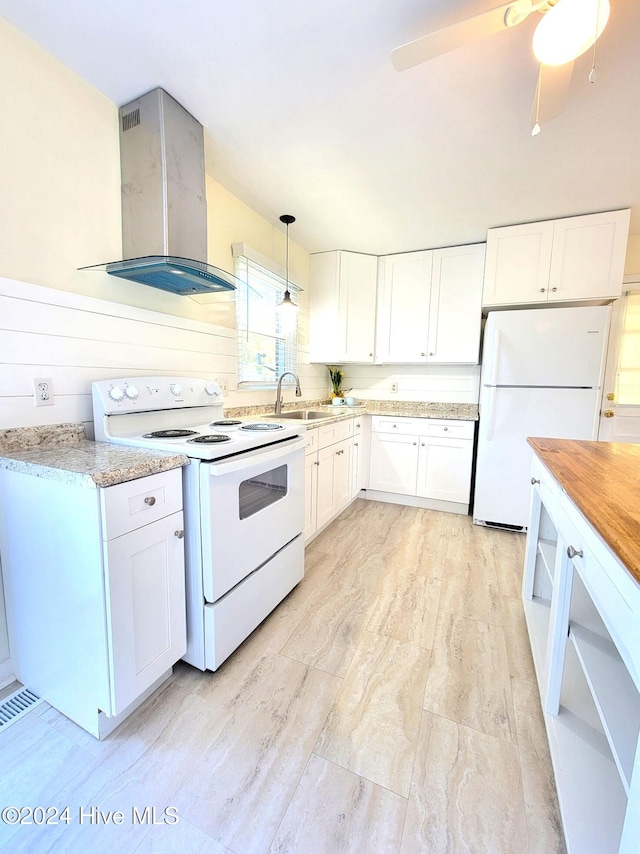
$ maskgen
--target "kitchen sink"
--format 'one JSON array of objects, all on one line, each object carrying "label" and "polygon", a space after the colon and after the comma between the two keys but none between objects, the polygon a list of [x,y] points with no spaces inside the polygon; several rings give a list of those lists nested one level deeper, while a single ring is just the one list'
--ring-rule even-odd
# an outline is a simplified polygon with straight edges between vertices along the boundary
[{"label": "kitchen sink", "polygon": [[333,417],[336,413],[332,411],[300,410],[283,412],[277,415],[270,415],[269,417],[275,420],[283,419],[306,420],[318,420]]}]

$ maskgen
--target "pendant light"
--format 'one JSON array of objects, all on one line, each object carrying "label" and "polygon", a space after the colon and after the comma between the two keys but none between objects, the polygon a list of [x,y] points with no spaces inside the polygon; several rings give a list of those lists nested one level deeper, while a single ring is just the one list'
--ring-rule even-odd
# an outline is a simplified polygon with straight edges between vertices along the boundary
[{"label": "pendant light", "polygon": [[279,220],[286,225],[286,289],[282,301],[278,304],[277,309],[283,318],[289,315],[295,316],[298,306],[292,301],[289,289],[289,225],[295,222],[295,217],[291,215],[282,215]]},{"label": "pendant light", "polygon": [[548,65],[562,65],[572,61],[588,50],[599,38],[608,21],[610,10],[609,0],[559,0],[544,15],[534,32],[532,45],[534,54],[540,63]]}]

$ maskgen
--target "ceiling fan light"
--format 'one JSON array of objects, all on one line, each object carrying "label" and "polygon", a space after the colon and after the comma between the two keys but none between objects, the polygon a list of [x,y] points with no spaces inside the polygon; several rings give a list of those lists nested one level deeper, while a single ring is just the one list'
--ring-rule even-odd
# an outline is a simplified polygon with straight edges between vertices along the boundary
[{"label": "ceiling fan light", "polygon": [[535,30],[532,44],[534,54],[538,61],[546,65],[563,65],[575,59],[589,49],[601,35],[608,21],[610,12],[609,0],[559,0],[542,18]]}]

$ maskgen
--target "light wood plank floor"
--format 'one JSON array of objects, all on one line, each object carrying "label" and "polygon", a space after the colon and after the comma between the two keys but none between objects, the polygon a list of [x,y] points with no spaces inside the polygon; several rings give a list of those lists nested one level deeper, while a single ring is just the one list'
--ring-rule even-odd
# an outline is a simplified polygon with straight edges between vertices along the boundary
[{"label": "light wood plank floor", "polygon": [[[469,518],[359,499],[307,548],[306,578],[216,674],[204,674],[180,662],[171,680],[108,739],[100,743],[44,704],[0,736],[0,805],[69,806],[71,823],[45,827],[0,825],[0,844],[16,852],[205,852],[326,854],[438,854],[442,852],[553,854],[564,850],[551,768],[520,600],[524,536],[474,527]],[[168,806],[180,817],[176,824],[154,823],[143,807],[154,807],[157,823]],[[108,812],[123,811],[123,824],[107,819]],[[143,823],[132,820],[135,806]]]}]

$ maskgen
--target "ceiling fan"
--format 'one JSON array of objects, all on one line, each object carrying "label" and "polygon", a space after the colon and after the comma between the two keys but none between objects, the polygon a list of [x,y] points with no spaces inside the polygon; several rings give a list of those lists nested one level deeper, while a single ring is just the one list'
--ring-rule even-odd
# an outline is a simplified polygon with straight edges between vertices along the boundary
[{"label": "ceiling fan", "polygon": [[396,70],[403,71],[490,35],[519,25],[535,12],[542,15],[534,33],[532,43],[533,52],[540,65],[532,112],[532,135],[539,133],[541,124],[547,122],[561,112],[565,104],[571,79],[574,60],[593,46],[594,54],[591,72],[589,78],[592,83],[595,79],[595,45],[607,23],[610,11],[609,0],[515,0],[435,31],[394,49],[391,54],[392,62]]}]

